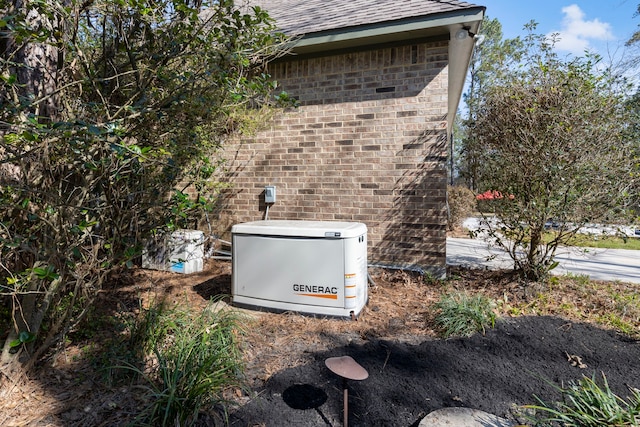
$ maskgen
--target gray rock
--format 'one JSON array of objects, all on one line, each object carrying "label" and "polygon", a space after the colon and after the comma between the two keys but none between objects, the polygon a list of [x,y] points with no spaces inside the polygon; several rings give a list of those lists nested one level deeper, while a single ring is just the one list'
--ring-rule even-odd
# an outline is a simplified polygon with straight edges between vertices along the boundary
[{"label": "gray rock", "polygon": [[448,408],[443,408],[432,412],[421,420],[419,427],[514,427],[514,424],[507,420],[479,410],[469,408],[453,407]]}]

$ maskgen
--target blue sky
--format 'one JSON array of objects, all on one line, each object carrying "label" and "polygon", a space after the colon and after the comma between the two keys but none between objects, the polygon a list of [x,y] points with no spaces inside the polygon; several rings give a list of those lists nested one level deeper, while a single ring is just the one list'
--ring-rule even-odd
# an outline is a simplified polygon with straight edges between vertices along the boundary
[{"label": "blue sky", "polygon": [[467,0],[473,3],[487,7],[486,15],[491,18],[497,18],[503,26],[504,39],[526,35],[523,26],[531,20],[538,22],[538,33],[547,34],[555,32],[560,33],[561,40],[556,46],[559,53],[568,53],[581,56],[586,49],[597,52],[605,58],[611,58],[615,62],[623,58],[625,49],[624,44],[638,27],[640,20],[635,14],[640,0]]}]

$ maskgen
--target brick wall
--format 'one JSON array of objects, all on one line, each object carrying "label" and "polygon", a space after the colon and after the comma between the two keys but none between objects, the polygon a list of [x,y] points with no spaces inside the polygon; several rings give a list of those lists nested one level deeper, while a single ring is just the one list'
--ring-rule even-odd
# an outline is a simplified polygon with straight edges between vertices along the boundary
[{"label": "brick wall", "polygon": [[287,61],[272,65],[271,73],[283,89],[300,101],[300,107],[275,119],[269,130],[259,133],[254,139],[227,147],[232,186],[225,209],[226,224],[265,219],[264,185],[276,185],[278,202],[269,209],[269,219],[330,220],[363,222],[368,226],[369,262],[405,266],[420,266],[437,275],[443,275],[445,263],[446,191],[447,174],[446,167],[447,144],[446,131],[448,42],[434,42]]}]

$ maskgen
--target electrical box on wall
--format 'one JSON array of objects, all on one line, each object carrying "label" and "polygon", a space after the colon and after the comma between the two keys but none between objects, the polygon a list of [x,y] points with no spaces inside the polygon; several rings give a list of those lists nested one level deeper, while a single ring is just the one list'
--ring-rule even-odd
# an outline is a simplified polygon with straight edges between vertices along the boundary
[{"label": "electrical box on wall", "polygon": [[265,193],[265,203],[268,204],[272,204],[276,202],[276,190],[275,186],[267,186],[266,185],[264,195]]},{"label": "electrical box on wall", "polygon": [[367,229],[365,224],[352,222],[264,220],[234,225],[232,229],[232,291],[234,304],[269,308],[279,311],[295,311],[305,313],[344,317],[357,316],[366,304],[368,298],[367,281]]}]

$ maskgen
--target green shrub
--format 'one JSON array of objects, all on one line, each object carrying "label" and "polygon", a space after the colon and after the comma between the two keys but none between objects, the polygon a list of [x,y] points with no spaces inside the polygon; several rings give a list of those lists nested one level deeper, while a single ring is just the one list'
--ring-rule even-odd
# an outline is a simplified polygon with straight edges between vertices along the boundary
[{"label": "green shrub", "polygon": [[441,333],[444,338],[455,336],[467,337],[472,335],[477,332],[485,333],[487,327],[493,327],[495,324],[496,316],[493,310],[495,303],[483,295],[470,296],[464,293],[457,292],[444,295],[434,306],[438,312],[435,318],[435,322]]},{"label": "green shrub", "polygon": [[460,186],[448,186],[447,189],[448,217],[448,230],[454,230],[461,227],[464,219],[472,215],[476,207],[476,201],[474,193],[468,188]]},{"label": "green shrub", "polygon": [[212,304],[200,313],[193,314],[191,310],[178,308],[167,310],[155,307],[148,310],[137,330],[139,345],[147,351],[146,369],[126,362],[121,367],[132,371],[144,378],[149,403],[137,417],[136,422],[143,425],[166,426],[190,426],[195,424],[202,409],[224,402],[223,392],[231,387],[241,386],[242,364],[237,338],[239,323],[235,313],[227,309],[215,310]]},{"label": "green shrub", "polygon": [[542,413],[536,416],[529,417],[531,422],[536,426],[542,426],[561,425],[567,427],[607,427],[640,426],[640,390],[630,388],[631,396],[626,400],[614,394],[609,387],[606,378],[603,373],[603,387],[599,387],[594,378],[583,377],[578,384],[572,384],[566,388],[556,387],[561,392],[563,401],[552,404],[547,404],[538,398],[539,405],[529,405],[524,408]]}]

